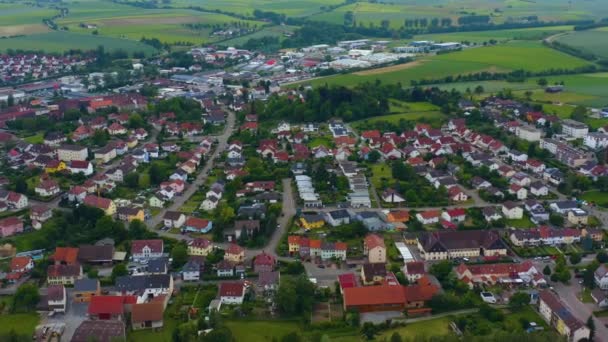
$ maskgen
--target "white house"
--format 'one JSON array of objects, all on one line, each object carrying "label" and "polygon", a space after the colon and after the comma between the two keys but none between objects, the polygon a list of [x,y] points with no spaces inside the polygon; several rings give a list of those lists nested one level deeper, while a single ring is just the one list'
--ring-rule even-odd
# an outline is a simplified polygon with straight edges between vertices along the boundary
[{"label": "white house", "polygon": [[594,132],[595,133],[590,133],[585,136],[584,140],[584,144],[588,147],[595,150],[596,149],[601,149],[607,147],[608,147],[608,134],[604,133]]},{"label": "white house", "polygon": [[608,290],[608,269],[605,265],[601,265],[594,273],[594,277],[596,285],[603,290]]},{"label": "white house", "polygon": [[547,186],[538,180],[537,182],[532,183],[530,186],[530,191],[534,196],[541,197],[547,196],[549,194],[549,190]]},{"label": "white house", "polygon": [[183,213],[179,212],[171,211],[167,211],[164,216],[163,218],[164,226],[170,228],[181,228],[185,222],[186,218],[186,217]]},{"label": "white house", "polygon": [[226,282],[220,284],[219,293],[219,299],[222,304],[239,305],[243,303],[246,290],[244,283],[240,282]]},{"label": "white house", "polygon": [[506,219],[519,219],[523,218],[523,210],[520,206],[513,202],[509,201],[506,202],[502,204],[502,213]]}]

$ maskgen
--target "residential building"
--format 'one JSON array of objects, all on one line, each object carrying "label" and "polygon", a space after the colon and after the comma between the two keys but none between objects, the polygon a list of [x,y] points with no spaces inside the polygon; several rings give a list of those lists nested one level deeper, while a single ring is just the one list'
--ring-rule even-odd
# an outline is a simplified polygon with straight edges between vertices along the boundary
[{"label": "residential building", "polygon": [[519,138],[527,141],[534,142],[539,141],[541,140],[541,136],[542,134],[540,130],[532,126],[531,126],[525,125],[527,126],[519,126],[515,128],[515,135]]},{"label": "residential building", "polygon": [[90,302],[92,297],[98,296],[101,294],[101,290],[100,283],[98,279],[83,278],[81,279],[77,279],[74,284],[73,297],[74,302]]},{"label": "residential building", "polygon": [[546,284],[546,282],[540,273],[530,261],[526,261],[521,263],[490,264],[468,265],[463,263],[455,268],[456,275],[460,281],[465,282],[471,289],[475,286],[492,286],[498,283],[508,285],[529,285]]},{"label": "residential building", "polygon": [[102,342],[125,341],[126,339],[125,326],[123,322],[119,320],[85,320],[77,327],[72,337],[71,342],[90,342],[91,336],[95,336],[96,341]]},{"label": "residential building", "polygon": [[163,217],[164,226],[168,228],[181,228],[185,222],[186,221],[186,217],[183,213],[175,211],[167,211]]},{"label": "residential building", "polygon": [[426,275],[425,263],[422,261],[411,261],[405,263],[403,270],[404,274],[410,283],[414,283],[421,278]]},{"label": "residential building", "polygon": [[14,216],[10,216],[0,220],[0,237],[7,237],[23,232],[24,226],[22,219]]},{"label": "residential building", "polygon": [[576,318],[554,293],[548,290],[540,291],[539,298],[539,312],[541,316],[546,322],[557,330],[560,334],[564,336],[570,341],[588,340],[590,336],[590,330],[583,322]]},{"label": "residential building", "polygon": [[576,139],[580,139],[584,138],[589,132],[589,128],[586,124],[570,119],[565,119],[561,121],[562,129],[562,133],[572,137]]},{"label": "residential building", "polygon": [[133,240],[131,244],[131,253],[132,259],[136,261],[145,260],[155,259],[163,257],[164,244],[162,239],[152,239],[150,240]]},{"label": "residential building", "polygon": [[155,329],[162,328],[163,326],[164,303],[161,301],[151,301],[153,302],[133,304],[132,309],[131,316],[132,330],[151,329]]},{"label": "residential building", "polygon": [[50,285],[73,285],[77,279],[81,278],[83,274],[81,265],[77,263],[76,264],[68,265],[58,264],[60,265],[50,265],[47,270],[47,283]]},{"label": "residential building", "polygon": [[469,230],[471,231],[451,231],[429,232],[422,233],[418,238],[418,248],[423,259],[427,261],[434,260],[443,260],[457,258],[468,258],[484,256],[501,256],[507,254],[506,246],[497,232],[493,231]]},{"label": "residential building", "polygon": [[206,256],[213,250],[213,246],[211,242],[204,238],[195,238],[188,243],[188,255],[201,256]]},{"label": "residential building", "polygon": [[603,264],[598,267],[594,273],[594,277],[595,283],[600,289],[604,290],[608,290],[608,267]]},{"label": "residential building", "polygon": [[507,219],[519,219],[523,218],[523,210],[517,203],[509,201],[502,203],[502,208],[501,208],[503,216]]},{"label": "residential building", "polygon": [[67,304],[67,300],[66,289],[63,285],[51,285],[47,287],[47,293],[46,297],[48,306],[48,310],[51,312],[60,313],[65,313]]},{"label": "residential building", "polygon": [[69,162],[73,160],[78,160],[85,161],[88,157],[88,148],[86,147],[74,145],[63,145],[57,149],[57,153],[58,159],[62,161]]},{"label": "residential building", "polygon": [[244,283],[240,282],[224,282],[219,284],[219,299],[222,304],[235,305],[241,305],[244,300],[246,289]]},{"label": "residential building", "polygon": [[364,255],[367,255],[368,261],[370,263],[386,263],[386,247],[383,238],[375,234],[370,234],[365,237],[364,242],[363,251]]},{"label": "residential building", "polygon": [[235,263],[239,263],[243,262],[245,257],[245,253],[244,249],[236,244],[232,243],[231,243],[225,251],[224,258],[224,260]]},{"label": "residential building", "polygon": [[212,222],[208,220],[195,217],[191,216],[185,222],[183,229],[188,232],[200,233],[204,234],[210,232],[212,228]]},{"label": "residential building", "polygon": [[93,207],[100,209],[104,211],[105,215],[112,216],[115,214],[117,209],[115,203],[110,199],[105,198],[93,195],[88,195],[83,199],[83,204],[88,206]]},{"label": "residential building", "polygon": [[576,229],[567,228],[561,229],[552,228],[547,226],[541,226],[541,227],[530,229],[512,229],[509,235],[509,238],[513,245],[520,247],[524,247],[544,245],[553,245],[570,244],[581,241],[581,232]]},{"label": "residential building", "polygon": [[386,264],[384,263],[364,263],[361,269],[361,278],[363,285],[367,285],[380,284],[384,281],[387,275]]}]

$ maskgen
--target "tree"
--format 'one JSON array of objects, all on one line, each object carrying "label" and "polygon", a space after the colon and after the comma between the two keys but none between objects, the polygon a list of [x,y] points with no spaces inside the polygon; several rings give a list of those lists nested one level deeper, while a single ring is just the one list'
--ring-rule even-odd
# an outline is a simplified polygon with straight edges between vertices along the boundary
[{"label": "tree", "polygon": [[128,275],[128,271],[126,266],[124,263],[120,263],[113,267],[111,275],[112,282],[115,282],[116,278]]},{"label": "tree", "polygon": [[302,342],[303,340],[301,335],[294,331],[294,332],[289,333],[281,338],[281,342]]},{"label": "tree", "polygon": [[549,221],[552,225],[556,226],[561,227],[564,225],[564,217],[561,215],[552,213],[551,215],[550,213]]},{"label": "tree", "polygon": [[547,79],[543,78],[540,78],[537,82],[538,85],[542,87],[544,87],[548,85],[548,83]]},{"label": "tree", "polygon": [[479,85],[475,88],[475,93],[476,95],[480,95],[484,93],[485,90],[483,86]]},{"label": "tree", "polygon": [[370,322],[365,322],[367,323],[364,323],[361,329],[361,332],[364,337],[368,340],[373,340],[378,331],[378,329],[374,324]]},{"label": "tree", "polygon": [[581,255],[577,253],[574,253],[570,255],[569,259],[571,264],[574,265],[575,265],[581,262],[582,258]]},{"label": "tree", "polygon": [[391,337],[390,341],[393,342],[401,342],[403,341],[401,336],[398,332],[394,332]]},{"label": "tree", "polygon": [[601,251],[596,254],[596,259],[599,263],[603,263],[601,264],[608,262],[608,255],[606,252],[602,251]]},{"label": "tree", "polygon": [[124,182],[126,186],[132,189],[137,189],[139,185],[139,174],[135,172],[130,172],[132,173],[127,174],[124,179]]},{"label": "tree", "polygon": [[590,331],[589,337],[588,341],[593,341],[594,339],[596,327],[595,328],[595,323],[592,315],[588,319],[586,324]]},{"label": "tree", "polygon": [[522,308],[530,303],[530,295],[526,293],[522,292],[515,292],[517,293],[513,294],[509,300],[509,308],[516,311],[522,309]]},{"label": "tree", "polygon": [[188,256],[187,247],[182,243],[178,243],[172,248],[171,252],[171,256],[173,260],[172,263],[173,268],[179,268],[184,265],[187,261],[188,260]]},{"label": "tree", "polygon": [[551,269],[549,265],[546,265],[543,270],[543,274],[549,276],[551,275]]},{"label": "tree", "polygon": [[15,190],[16,192],[24,194],[27,193],[28,189],[28,187],[27,183],[24,178],[20,177],[16,179],[15,186]]},{"label": "tree", "polygon": [[27,283],[20,286],[17,290],[13,298],[11,309],[11,313],[24,312],[29,312],[34,311],[40,299],[39,290],[37,286],[31,283]]},{"label": "tree", "polygon": [[374,151],[369,152],[367,158],[368,161],[372,163],[374,163],[378,162],[381,157],[381,153],[376,150],[372,150]]},{"label": "tree", "polygon": [[581,122],[585,120],[587,116],[587,108],[579,105],[580,106],[575,107],[572,112],[571,115],[571,119],[578,121],[582,121]]},{"label": "tree", "polygon": [[275,297],[276,304],[278,309],[282,312],[287,315],[293,315],[295,312],[296,300],[297,302],[296,296],[297,296],[295,288],[294,282],[290,280],[288,281],[281,281],[279,288]]}]

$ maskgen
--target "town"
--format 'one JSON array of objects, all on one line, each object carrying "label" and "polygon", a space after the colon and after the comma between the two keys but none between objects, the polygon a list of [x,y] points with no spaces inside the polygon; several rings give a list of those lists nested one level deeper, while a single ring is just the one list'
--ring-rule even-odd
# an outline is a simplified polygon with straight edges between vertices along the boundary
[{"label": "town", "polygon": [[[482,89],[451,90],[419,84],[397,85],[380,82],[341,87],[314,83],[314,78],[352,70],[371,73],[377,68],[407,65],[421,55],[442,55],[479,47],[453,42],[415,41],[397,46],[385,40],[361,39],[309,46],[271,55],[237,48],[195,47],[181,54],[188,63],[177,65],[170,57],[134,60],[119,71],[93,70],[103,55],[90,54],[60,58],[50,55],[22,54],[0,56],[0,128],[0,257],[0,306],[7,317],[32,322],[35,341],[138,341],[146,339],[169,341],[241,341],[249,332],[246,324],[277,323],[286,325],[280,336],[255,330],[261,340],[301,341],[300,334],[314,340],[391,338],[398,342],[405,331],[435,329],[463,338],[489,336],[490,331],[573,341],[605,341],[608,335],[608,255],[605,249],[608,196],[608,109],[566,105],[567,116],[504,89],[488,94]],[[567,85],[537,81],[543,93],[560,95]],[[395,109],[422,114],[414,119],[389,120]]]}]

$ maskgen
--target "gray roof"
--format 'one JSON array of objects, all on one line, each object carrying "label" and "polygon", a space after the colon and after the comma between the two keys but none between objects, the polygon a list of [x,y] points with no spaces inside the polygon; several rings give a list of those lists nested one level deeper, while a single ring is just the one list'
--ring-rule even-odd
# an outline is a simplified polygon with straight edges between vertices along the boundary
[{"label": "gray roof", "polygon": [[166,259],[164,258],[158,258],[156,259],[152,259],[148,261],[147,270],[148,272],[153,273],[166,273],[168,269],[168,264]]},{"label": "gray roof", "polygon": [[141,291],[152,288],[169,288],[171,275],[159,274],[157,275],[129,276],[121,276],[116,279],[116,290],[121,291],[130,292]]},{"label": "gray roof", "polygon": [[83,278],[81,279],[77,279],[74,284],[74,291],[79,292],[96,292],[99,287],[98,279]]}]

